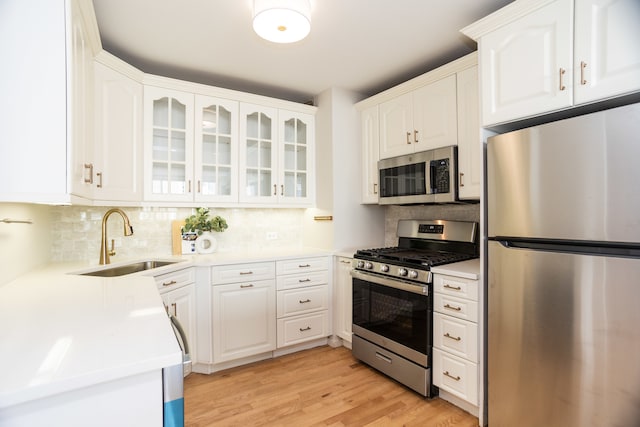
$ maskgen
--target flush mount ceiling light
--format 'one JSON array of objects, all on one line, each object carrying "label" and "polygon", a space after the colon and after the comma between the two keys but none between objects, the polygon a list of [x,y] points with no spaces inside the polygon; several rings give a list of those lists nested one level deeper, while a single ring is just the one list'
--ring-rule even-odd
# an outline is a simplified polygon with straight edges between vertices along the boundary
[{"label": "flush mount ceiling light", "polygon": [[253,27],[255,32],[261,37],[269,41],[280,43],[291,43],[304,39],[308,34],[310,30],[310,4],[309,0],[254,0]]}]

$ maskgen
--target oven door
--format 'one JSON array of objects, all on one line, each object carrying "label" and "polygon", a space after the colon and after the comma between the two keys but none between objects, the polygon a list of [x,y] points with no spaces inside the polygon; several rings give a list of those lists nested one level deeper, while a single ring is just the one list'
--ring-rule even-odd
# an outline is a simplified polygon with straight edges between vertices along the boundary
[{"label": "oven door", "polygon": [[353,278],[353,333],[369,341],[425,367],[430,367],[429,358],[431,354],[432,326],[432,305],[427,287],[397,280],[369,274],[354,270],[352,274]]}]

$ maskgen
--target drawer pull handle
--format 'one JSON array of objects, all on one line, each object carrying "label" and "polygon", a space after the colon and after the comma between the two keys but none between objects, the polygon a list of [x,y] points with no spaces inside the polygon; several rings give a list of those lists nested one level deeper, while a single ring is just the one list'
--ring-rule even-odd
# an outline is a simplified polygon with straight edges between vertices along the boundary
[{"label": "drawer pull handle", "polygon": [[444,371],[443,374],[448,377],[456,381],[460,381],[461,377],[459,376],[455,376],[451,375],[448,371]]},{"label": "drawer pull handle", "polygon": [[450,304],[445,304],[444,307],[445,308],[452,310],[459,311],[463,310],[462,309],[461,307],[457,307],[449,305]]},{"label": "drawer pull handle", "polygon": [[312,266],[309,264],[305,264],[303,265],[298,265],[299,268],[308,268]]},{"label": "drawer pull handle", "polygon": [[173,280],[172,280],[168,282],[163,282],[162,285],[163,286],[165,287],[173,285],[177,283],[177,281]]},{"label": "drawer pull handle", "polygon": [[249,285],[240,285],[240,288],[251,288],[255,285],[251,284],[247,284]]},{"label": "drawer pull handle", "polygon": [[302,304],[311,302],[311,300],[309,299],[305,299],[307,300],[299,300],[299,303]]},{"label": "drawer pull handle", "polygon": [[452,339],[456,341],[460,341],[461,339],[461,337],[456,337],[452,336],[448,333],[446,333],[445,332],[444,337]]},{"label": "drawer pull handle", "polygon": [[378,359],[382,360],[390,364],[392,363],[392,359],[380,353],[376,352],[375,355]]},{"label": "drawer pull handle", "polygon": [[458,291],[462,289],[460,286],[452,286],[448,284],[446,284],[442,287],[453,290],[457,290]]},{"label": "drawer pull handle", "polygon": [[559,89],[560,91],[564,91],[566,88],[566,87],[563,82],[563,78],[566,71],[565,69],[561,68],[559,70]]},{"label": "drawer pull handle", "polygon": [[253,274],[253,271],[249,271],[247,272],[241,272],[238,274],[243,275],[249,275]]},{"label": "drawer pull handle", "polygon": [[587,65],[587,63],[583,61],[582,60],[580,65],[581,71],[581,79],[580,84],[582,85],[586,85],[587,81],[585,78],[585,69]]},{"label": "drawer pull handle", "polygon": [[307,278],[308,279],[299,279],[299,283],[302,283],[311,282],[311,279]]},{"label": "drawer pull handle", "polygon": [[351,261],[347,261],[341,260],[340,263],[347,264],[351,264]]},{"label": "drawer pull handle", "polygon": [[312,329],[310,328],[312,327],[308,326],[305,328],[299,328],[300,332],[308,331]]}]

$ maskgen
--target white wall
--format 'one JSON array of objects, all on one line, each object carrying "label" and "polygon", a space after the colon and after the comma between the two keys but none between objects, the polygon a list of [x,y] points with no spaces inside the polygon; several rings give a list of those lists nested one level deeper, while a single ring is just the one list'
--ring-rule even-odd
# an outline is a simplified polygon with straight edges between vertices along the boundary
[{"label": "white wall", "polygon": [[22,274],[48,263],[50,259],[51,235],[51,228],[50,207],[45,205],[13,204],[0,203],[0,219],[32,220],[34,224],[7,224],[0,221],[0,285],[8,282]]},{"label": "white wall", "polygon": [[[381,245],[384,240],[384,210],[380,206],[360,205],[362,167],[360,125],[360,117],[353,104],[362,99],[362,95],[337,88],[331,88],[321,93],[316,99],[318,110],[316,117],[316,165],[318,184],[317,210],[308,210],[305,216],[305,245],[340,250]],[[312,220],[314,215],[333,215],[332,223]]]}]

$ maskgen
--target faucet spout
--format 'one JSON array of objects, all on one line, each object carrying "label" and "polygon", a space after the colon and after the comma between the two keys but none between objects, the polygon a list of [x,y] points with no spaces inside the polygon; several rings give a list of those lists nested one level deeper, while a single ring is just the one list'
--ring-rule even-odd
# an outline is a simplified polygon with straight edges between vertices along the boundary
[{"label": "faucet spout", "polygon": [[108,240],[107,235],[107,221],[110,216],[114,213],[118,213],[122,217],[124,224],[124,236],[131,236],[133,233],[133,228],[130,223],[129,219],[125,212],[118,208],[112,208],[107,211],[104,215],[102,220],[101,235],[101,247],[99,265],[110,264],[110,256],[115,254],[114,250],[109,251],[107,244]]}]

